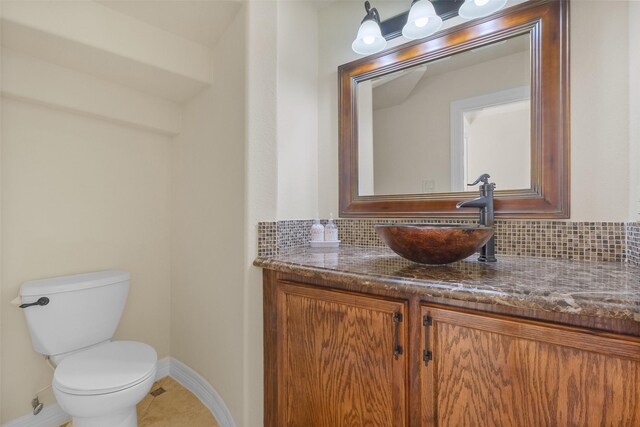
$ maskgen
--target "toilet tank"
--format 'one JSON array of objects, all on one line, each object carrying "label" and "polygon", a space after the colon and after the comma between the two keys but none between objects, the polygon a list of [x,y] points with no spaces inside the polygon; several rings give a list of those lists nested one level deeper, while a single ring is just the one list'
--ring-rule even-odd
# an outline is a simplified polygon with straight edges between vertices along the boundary
[{"label": "toilet tank", "polygon": [[21,304],[37,302],[40,297],[47,297],[50,301],[45,305],[36,305],[23,308],[31,338],[33,348],[36,352],[51,356],[65,353],[87,347],[112,338],[120,320],[125,304],[129,287],[129,273],[124,271],[112,270],[52,278],[25,282],[20,289]]}]

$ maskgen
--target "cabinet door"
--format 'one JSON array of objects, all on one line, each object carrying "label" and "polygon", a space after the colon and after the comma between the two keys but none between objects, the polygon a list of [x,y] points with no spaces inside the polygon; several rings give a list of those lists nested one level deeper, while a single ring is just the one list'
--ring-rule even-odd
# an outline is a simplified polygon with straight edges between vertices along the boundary
[{"label": "cabinet door", "polygon": [[370,426],[406,426],[406,396],[407,372],[405,350],[406,324],[404,303],[278,282],[276,291],[277,367],[277,426],[311,427]]},{"label": "cabinet door", "polygon": [[425,320],[422,347],[431,354],[432,360],[424,360],[422,370],[423,426],[515,426],[519,427],[572,426],[640,426],[640,340],[607,334],[596,335],[582,329],[558,326],[537,322],[424,306],[422,312]]}]

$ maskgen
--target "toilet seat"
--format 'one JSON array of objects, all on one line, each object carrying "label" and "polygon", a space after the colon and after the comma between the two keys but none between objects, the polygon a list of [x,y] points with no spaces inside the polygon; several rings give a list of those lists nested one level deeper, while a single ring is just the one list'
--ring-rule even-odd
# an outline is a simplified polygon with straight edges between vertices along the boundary
[{"label": "toilet seat", "polygon": [[151,346],[143,343],[131,341],[114,341],[99,345],[69,356],[61,361],[54,372],[53,386],[64,393],[79,395],[93,395],[113,393],[132,387],[146,380],[155,373],[156,369],[157,354]]}]

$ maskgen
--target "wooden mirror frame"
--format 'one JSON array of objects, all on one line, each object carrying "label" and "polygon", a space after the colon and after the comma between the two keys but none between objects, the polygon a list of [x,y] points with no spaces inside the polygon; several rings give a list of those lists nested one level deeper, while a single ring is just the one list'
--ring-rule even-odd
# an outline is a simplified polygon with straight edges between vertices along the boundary
[{"label": "wooden mirror frame", "polygon": [[569,7],[568,0],[533,0],[501,11],[488,17],[471,21],[440,32],[428,38],[417,40],[340,66],[338,70],[339,80],[339,203],[340,217],[407,217],[478,216],[473,209],[455,209],[456,203],[477,196],[470,192],[397,195],[377,195],[359,196],[358,189],[357,83],[369,79],[518,35],[529,33],[531,37],[531,164],[532,188],[523,190],[500,190],[498,181],[495,201],[496,217],[507,218],[570,218],[569,178],[570,165],[569,156]]}]

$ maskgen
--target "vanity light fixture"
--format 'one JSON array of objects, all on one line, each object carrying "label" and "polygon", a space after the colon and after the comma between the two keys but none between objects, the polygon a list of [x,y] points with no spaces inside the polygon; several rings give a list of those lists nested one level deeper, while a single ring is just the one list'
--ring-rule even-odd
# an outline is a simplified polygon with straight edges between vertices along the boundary
[{"label": "vanity light fixture", "polygon": [[396,15],[382,22],[376,8],[371,8],[370,1],[365,1],[365,9],[367,13],[362,21],[356,38],[352,44],[353,51],[362,55],[369,55],[382,51],[386,46],[386,41],[401,36],[411,40],[430,36],[440,29],[444,20],[459,16],[465,19],[474,19],[489,15],[499,10],[505,6],[507,0],[413,0],[409,11]]},{"label": "vanity light fixture", "polygon": [[376,8],[371,8],[369,1],[365,1],[365,9],[367,13],[362,21],[356,38],[352,44],[353,51],[359,54],[367,55],[379,52],[385,48],[387,43],[380,30],[380,17]]},{"label": "vanity light fixture", "polygon": [[432,3],[428,0],[413,0],[408,16],[407,21],[402,30],[402,35],[406,38],[412,40],[426,37],[436,32],[441,28],[443,21],[436,13]]},{"label": "vanity light fixture", "polygon": [[473,19],[487,16],[503,8],[507,1],[508,0],[465,0],[465,3],[460,8],[458,12],[459,16],[465,19]]}]

